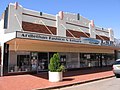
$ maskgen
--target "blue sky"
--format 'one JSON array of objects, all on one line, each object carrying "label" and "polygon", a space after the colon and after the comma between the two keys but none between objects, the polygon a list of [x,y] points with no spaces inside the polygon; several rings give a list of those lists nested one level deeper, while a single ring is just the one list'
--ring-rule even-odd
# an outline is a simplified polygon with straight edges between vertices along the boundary
[{"label": "blue sky", "polygon": [[60,11],[75,13],[79,13],[83,16],[91,20],[94,20],[96,26],[98,26],[106,28],[112,28],[114,31],[115,37],[120,39],[120,33],[119,35],[120,31],[120,0],[0,0],[0,15],[1,15],[3,11],[4,11],[6,7],[10,2],[13,3],[17,1],[18,2],[24,7],[30,9],[39,11],[51,14],[56,14]]}]

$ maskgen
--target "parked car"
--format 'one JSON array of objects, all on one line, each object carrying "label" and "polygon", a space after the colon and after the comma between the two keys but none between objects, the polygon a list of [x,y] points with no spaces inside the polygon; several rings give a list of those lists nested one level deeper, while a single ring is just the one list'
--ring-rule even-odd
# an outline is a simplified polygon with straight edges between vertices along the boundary
[{"label": "parked car", "polygon": [[118,59],[114,62],[113,67],[113,71],[116,77],[120,77],[120,59]]}]

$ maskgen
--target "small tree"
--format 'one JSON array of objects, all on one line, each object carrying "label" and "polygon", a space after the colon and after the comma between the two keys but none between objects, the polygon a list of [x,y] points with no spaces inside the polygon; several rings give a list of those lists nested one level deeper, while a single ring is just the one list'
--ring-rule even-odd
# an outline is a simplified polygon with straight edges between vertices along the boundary
[{"label": "small tree", "polygon": [[60,64],[60,58],[58,53],[56,53],[52,56],[54,57],[51,57],[50,62],[48,67],[49,69],[49,71],[54,72],[59,72],[64,71],[65,67],[64,69],[64,66]]}]

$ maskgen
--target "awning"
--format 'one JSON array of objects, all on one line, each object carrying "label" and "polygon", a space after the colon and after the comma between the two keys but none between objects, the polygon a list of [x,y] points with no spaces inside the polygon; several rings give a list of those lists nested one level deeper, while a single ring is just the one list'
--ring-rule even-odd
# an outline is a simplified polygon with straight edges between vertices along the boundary
[{"label": "awning", "polygon": [[76,52],[91,53],[114,53],[114,50],[118,49],[118,48],[107,46],[90,45],[86,44],[76,44],[72,43],[58,42],[48,41],[40,40],[24,39],[18,38],[14,38],[16,39],[13,39],[7,42],[8,45],[9,43],[9,50],[18,51],[31,51],[46,52]]}]

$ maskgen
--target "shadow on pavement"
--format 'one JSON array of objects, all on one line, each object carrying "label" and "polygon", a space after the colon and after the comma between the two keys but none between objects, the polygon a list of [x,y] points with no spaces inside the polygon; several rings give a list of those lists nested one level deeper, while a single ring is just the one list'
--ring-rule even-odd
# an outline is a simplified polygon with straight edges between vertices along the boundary
[{"label": "shadow on pavement", "polygon": [[[68,70],[64,72],[63,71],[63,76],[66,77],[76,76],[88,74],[99,73],[100,72],[111,71],[112,69],[112,67],[108,66],[110,67],[98,67],[88,68],[84,69],[86,68],[82,69],[72,70]],[[40,72],[39,74],[35,74],[32,76],[40,77],[41,78],[48,79],[48,72]],[[69,80],[67,81],[72,80],[73,80],[73,78],[69,78],[64,80],[66,81]]]}]

